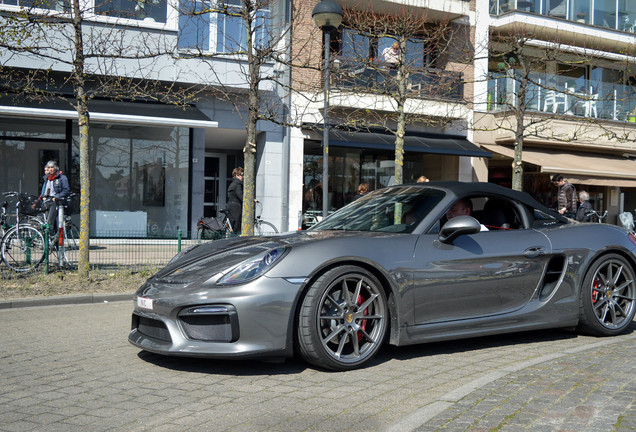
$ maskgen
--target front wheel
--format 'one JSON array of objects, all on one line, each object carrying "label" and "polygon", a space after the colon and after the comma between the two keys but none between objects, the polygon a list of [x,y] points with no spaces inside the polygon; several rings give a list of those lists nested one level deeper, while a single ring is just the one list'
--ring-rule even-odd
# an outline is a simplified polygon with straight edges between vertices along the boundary
[{"label": "front wheel", "polygon": [[255,224],[255,235],[261,236],[262,235],[267,235],[278,234],[278,231],[276,227],[272,224],[266,221],[260,221]]},{"label": "front wheel", "polygon": [[388,312],[386,296],[381,284],[376,277],[366,270],[355,266],[342,266],[330,270],[321,275],[310,287],[299,311],[298,345],[301,356],[308,362],[320,367],[335,370],[350,370],[363,366],[379,351],[386,333],[388,324]]},{"label": "front wheel", "polygon": [[631,322],[634,316],[635,308],[636,283],[632,266],[621,256],[616,254],[609,254],[602,257],[592,264],[584,279],[580,295],[579,324],[579,330],[585,333],[597,336],[608,336],[620,334]]},{"label": "front wheel", "polygon": [[45,254],[45,242],[42,233],[36,228],[27,224],[22,225],[18,225],[8,230],[2,240],[0,251],[3,260],[8,267],[17,272],[25,272],[33,270],[44,260]]}]

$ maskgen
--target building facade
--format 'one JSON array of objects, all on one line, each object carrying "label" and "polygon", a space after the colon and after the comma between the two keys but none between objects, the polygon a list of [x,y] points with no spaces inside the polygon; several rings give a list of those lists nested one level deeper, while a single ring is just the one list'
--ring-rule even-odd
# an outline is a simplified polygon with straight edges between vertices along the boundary
[{"label": "building facade", "polygon": [[594,208],[599,211],[609,210],[607,222],[618,224],[617,215],[624,211],[633,212],[636,208],[636,57],[636,2],[625,0],[510,0],[477,0],[477,11],[483,11],[476,20],[477,40],[489,40],[489,45],[476,48],[482,52],[475,63],[477,77],[475,96],[475,143],[492,152],[494,157],[488,162],[488,180],[506,185],[511,183],[514,146],[523,137],[523,189],[552,207],[556,188],[549,182],[554,174],[561,174],[579,190],[589,191]]},{"label": "building facade", "polygon": [[[395,139],[398,134],[398,112],[405,111],[403,183],[415,182],[422,174],[432,180],[486,180],[486,174],[479,175],[491,153],[472,144],[472,103],[474,88],[475,3],[463,0],[427,1],[364,1],[346,0],[341,2],[344,12],[342,25],[330,33],[330,84],[329,107],[329,211],[342,207],[353,200],[360,184],[367,184],[371,190],[395,183]],[[295,2],[296,7],[304,11],[295,25],[292,53],[308,61],[313,68],[293,71],[292,81],[298,92],[293,103],[302,124],[291,132],[292,144],[290,199],[290,213],[301,212],[308,224],[314,222],[322,207],[322,185],[324,102],[323,34],[312,21],[311,12],[317,2],[308,0]],[[383,55],[393,44],[402,42],[403,61],[398,67]]]},{"label": "building facade", "polygon": [[[84,50],[89,104],[89,170],[91,179],[90,236],[176,236],[177,230],[196,233],[196,221],[203,216],[215,216],[226,203],[226,191],[234,168],[243,164],[243,151],[246,141],[245,112],[241,101],[246,99],[247,78],[244,71],[247,58],[244,54],[245,28],[241,19],[222,13],[191,13],[211,6],[202,2],[185,3],[169,0],[146,2],[104,2],[93,0],[83,5]],[[69,178],[73,192],[79,193],[79,135],[75,93],[70,72],[78,53],[72,41],[68,19],[72,15],[70,2],[19,1],[0,5],[5,36],[15,24],[15,18],[26,12],[42,22],[28,30],[40,44],[25,54],[7,48],[0,52],[5,95],[0,102],[0,190],[38,194],[42,183],[43,167],[47,160],[55,159]],[[286,199],[285,128],[268,123],[258,124],[256,197],[262,204],[262,216],[281,229],[286,229]],[[289,1],[264,3],[255,15],[272,28],[284,27]],[[253,32],[265,44],[272,35],[261,26]],[[32,83],[36,81],[38,71],[47,71],[46,78],[31,86],[22,71],[29,71]],[[274,60],[261,66],[263,75],[276,74]],[[128,87],[111,95],[105,87],[121,85],[124,81]],[[24,80],[24,88],[10,88],[17,76]],[[239,10],[242,1],[227,1],[228,8]],[[275,86],[260,86],[263,92],[277,94]],[[17,46],[31,42],[17,39],[9,42]]]}]

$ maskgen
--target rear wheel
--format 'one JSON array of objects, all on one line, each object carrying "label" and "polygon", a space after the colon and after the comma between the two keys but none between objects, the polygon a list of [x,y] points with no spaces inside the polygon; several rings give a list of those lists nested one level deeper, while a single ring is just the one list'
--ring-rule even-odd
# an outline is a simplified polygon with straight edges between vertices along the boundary
[{"label": "rear wheel", "polygon": [[632,266],[621,256],[616,254],[609,254],[602,257],[592,264],[585,277],[580,295],[579,324],[579,331],[598,336],[607,336],[619,334],[630,324],[634,316],[635,308],[636,283]]},{"label": "rear wheel", "polygon": [[277,228],[272,224],[268,222],[260,220],[255,226],[255,235],[268,235],[277,234],[278,232]]},{"label": "rear wheel", "polygon": [[300,353],[305,360],[320,367],[335,370],[349,370],[363,366],[378,352],[384,339],[388,323],[388,313],[386,296],[380,282],[369,272],[356,266],[342,266],[330,270],[321,275],[310,287],[300,309],[298,336]]},{"label": "rear wheel", "polygon": [[9,229],[2,240],[2,244],[0,252],[2,259],[8,267],[17,272],[25,272],[33,270],[44,260],[45,250],[45,244],[43,235],[38,229],[28,224],[24,224]]}]

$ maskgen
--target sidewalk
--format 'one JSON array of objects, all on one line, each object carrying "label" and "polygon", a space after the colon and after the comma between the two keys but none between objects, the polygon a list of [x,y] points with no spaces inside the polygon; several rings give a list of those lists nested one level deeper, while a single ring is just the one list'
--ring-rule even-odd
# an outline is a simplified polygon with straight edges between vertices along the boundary
[{"label": "sidewalk", "polygon": [[130,301],[134,300],[134,291],[128,293],[106,294],[79,294],[71,295],[49,296],[35,297],[5,300],[0,300],[0,309],[7,309],[31,307],[44,306],[81,304],[98,303],[103,303],[119,301]]}]

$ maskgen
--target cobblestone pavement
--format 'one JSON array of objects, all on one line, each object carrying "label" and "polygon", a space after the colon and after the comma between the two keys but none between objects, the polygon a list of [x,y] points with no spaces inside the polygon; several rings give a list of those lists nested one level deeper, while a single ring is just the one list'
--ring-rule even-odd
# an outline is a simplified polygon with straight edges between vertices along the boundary
[{"label": "cobblestone pavement", "polygon": [[275,363],[248,361],[219,361],[165,357],[139,351],[127,342],[132,302],[114,302],[97,304],[64,305],[0,310],[0,431],[301,431],[412,431],[518,431],[636,431],[636,324],[628,334],[613,338],[591,338],[554,330],[396,348],[387,346],[368,369],[339,373],[316,370],[297,360]]}]

